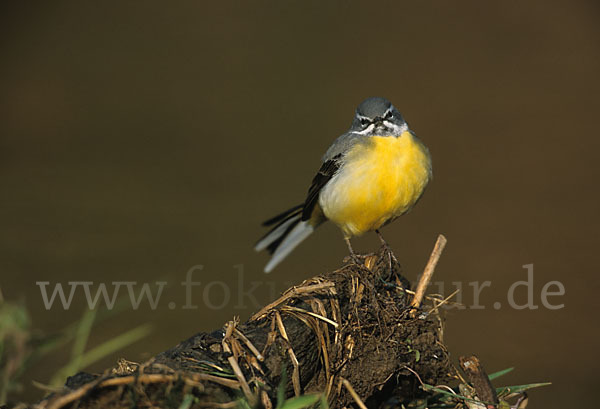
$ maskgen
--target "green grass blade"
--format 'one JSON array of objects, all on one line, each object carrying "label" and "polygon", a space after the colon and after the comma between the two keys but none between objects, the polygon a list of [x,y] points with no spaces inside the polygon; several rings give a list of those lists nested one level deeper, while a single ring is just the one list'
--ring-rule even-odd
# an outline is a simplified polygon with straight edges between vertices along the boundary
[{"label": "green grass blade", "polygon": [[182,402],[178,408],[179,409],[189,409],[193,403],[194,401],[194,396],[190,394],[186,394],[183,399]]},{"label": "green grass blade", "polygon": [[111,339],[85,353],[81,361],[81,368],[84,368],[105,357],[138,341],[147,336],[152,332],[152,324],[143,324]]},{"label": "green grass blade", "polygon": [[239,409],[253,409],[247,401],[246,398],[242,398],[237,401]]},{"label": "green grass blade", "polygon": [[438,393],[444,396],[455,399],[462,399],[469,400],[469,398],[463,396],[456,393],[452,393],[447,390],[435,387],[431,385],[425,384],[424,384],[420,387],[425,391],[433,391]]},{"label": "green grass blade", "polygon": [[[424,383],[421,387],[421,388],[426,391],[433,391],[438,393],[439,394],[452,399],[457,400],[462,400],[466,402],[470,402],[483,403],[481,402],[476,400],[456,393],[452,393],[446,390],[429,385],[425,384]],[[431,397],[434,398],[438,398],[435,396]]]},{"label": "green grass blade", "polygon": [[301,409],[309,407],[313,405],[318,402],[321,398],[321,394],[308,394],[301,396],[297,397],[286,400],[281,407],[281,409]]},{"label": "green grass blade", "polygon": [[76,369],[70,362],[56,373],[53,377],[50,383],[51,386],[57,386],[62,385],[67,377],[103,358],[140,340],[150,334],[153,327],[149,324],[143,324],[111,339],[83,354],[79,360],[79,365]]},{"label": "green grass blade", "polygon": [[59,386],[64,382],[65,376],[76,373],[81,367],[81,363],[89,337],[96,315],[96,310],[86,310],[75,328],[73,336],[74,338],[70,361],[53,376],[50,381],[50,385],[55,386]]},{"label": "green grass blade", "polygon": [[[66,325],[57,335],[49,337],[45,337],[40,344],[36,346],[36,350],[32,355],[32,363],[38,360],[42,357],[63,346],[75,338],[80,322],[80,321]],[[101,308],[97,311],[95,318],[96,324],[106,320],[116,315],[121,312],[126,310],[128,305],[126,297],[122,297],[117,300],[113,309]]]},{"label": "green grass blade", "polygon": [[511,367],[488,375],[488,377],[490,380],[490,381],[500,377],[510,372],[515,368]]},{"label": "green grass blade", "polygon": [[498,395],[504,395],[510,393],[520,393],[534,388],[551,385],[551,382],[546,382],[544,383],[537,383],[521,385],[509,386],[502,387],[496,388]]},{"label": "green grass blade", "polygon": [[80,367],[80,362],[85,351],[88,339],[91,332],[92,327],[95,320],[96,312],[95,310],[86,310],[77,328],[71,354],[71,364],[75,367]]},{"label": "green grass blade", "polygon": [[285,392],[287,380],[287,370],[285,366],[282,369],[282,374],[277,390],[277,395],[276,393],[277,400],[277,404],[276,409],[281,409],[283,405],[285,398]]}]

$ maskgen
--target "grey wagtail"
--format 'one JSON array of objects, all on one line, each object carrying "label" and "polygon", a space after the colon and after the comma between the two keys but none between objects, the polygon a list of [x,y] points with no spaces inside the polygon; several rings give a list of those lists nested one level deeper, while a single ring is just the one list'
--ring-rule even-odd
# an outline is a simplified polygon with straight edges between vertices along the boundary
[{"label": "grey wagtail", "polygon": [[341,229],[352,258],[357,260],[349,239],[369,231],[375,231],[384,245],[388,246],[378,229],[409,211],[418,201],[432,177],[431,157],[427,148],[409,128],[399,111],[386,98],[374,97],[363,101],[358,106],[350,129],[334,141],[323,157],[321,167],[313,180],[304,203],[296,206],[262,223],[273,228],[258,241],[255,247],[256,252],[266,249],[273,255],[263,270],[268,273],[277,265],[302,241],[306,238],[323,222],[330,220]]}]

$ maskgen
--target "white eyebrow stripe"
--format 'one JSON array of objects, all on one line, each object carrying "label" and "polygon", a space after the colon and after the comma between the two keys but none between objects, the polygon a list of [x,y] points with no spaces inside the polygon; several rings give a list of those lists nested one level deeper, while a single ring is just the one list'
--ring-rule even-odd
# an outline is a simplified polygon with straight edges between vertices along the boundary
[{"label": "white eyebrow stripe", "polygon": [[394,134],[401,134],[409,130],[408,126],[406,122],[404,122],[399,125],[397,125],[393,123],[386,120],[382,121],[388,128],[392,129]]},{"label": "white eyebrow stripe", "polygon": [[372,132],[375,126],[374,124],[370,124],[368,127],[361,131],[354,131],[351,133],[362,135],[364,135]]},{"label": "white eyebrow stripe", "polygon": [[[386,127],[391,130],[393,135],[400,135],[405,132],[409,130],[409,128],[406,122],[401,123],[403,124],[398,125],[388,121],[384,120],[383,122]],[[373,133],[375,128],[375,124],[371,124],[363,130],[359,131],[352,131],[353,134],[364,135]]]}]

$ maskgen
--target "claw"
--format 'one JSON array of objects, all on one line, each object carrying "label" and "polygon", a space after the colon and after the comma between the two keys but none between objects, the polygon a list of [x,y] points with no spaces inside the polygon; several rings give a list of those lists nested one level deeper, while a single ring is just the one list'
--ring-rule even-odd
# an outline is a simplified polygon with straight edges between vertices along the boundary
[{"label": "claw", "polygon": [[352,253],[345,257],[344,256],[343,262],[345,263],[351,261],[356,264],[359,265],[364,265],[365,260],[371,255],[365,254],[360,254]]},{"label": "claw", "polygon": [[392,270],[392,261],[397,264],[399,265],[400,264],[397,259],[387,242],[383,237],[381,233],[377,228],[375,231],[379,238],[381,243],[389,257],[389,267],[391,272]]}]

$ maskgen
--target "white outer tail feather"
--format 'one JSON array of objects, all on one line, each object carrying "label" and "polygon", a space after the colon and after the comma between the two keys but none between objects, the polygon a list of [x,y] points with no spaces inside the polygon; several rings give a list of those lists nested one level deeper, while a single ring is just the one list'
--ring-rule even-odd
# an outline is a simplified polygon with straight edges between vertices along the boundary
[{"label": "white outer tail feather", "polygon": [[297,214],[297,217],[293,217],[283,223],[267,235],[257,243],[254,247],[255,251],[259,252],[265,249],[272,243],[278,239],[282,234],[284,234],[287,229],[290,225],[298,220],[302,216]]},{"label": "white outer tail feather", "polygon": [[[306,221],[301,221],[292,229],[277,248],[264,269],[264,273],[269,273],[295,248],[314,231],[314,227]],[[266,248],[271,243],[276,240],[279,236],[285,232],[285,229],[281,230],[278,228],[272,233],[256,245],[255,249],[262,248]],[[263,246],[263,242],[268,240],[268,243]],[[294,218],[291,220],[294,221],[298,219]],[[289,226],[286,221],[287,226]]]}]

